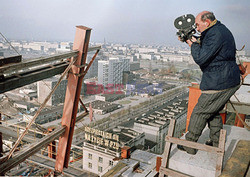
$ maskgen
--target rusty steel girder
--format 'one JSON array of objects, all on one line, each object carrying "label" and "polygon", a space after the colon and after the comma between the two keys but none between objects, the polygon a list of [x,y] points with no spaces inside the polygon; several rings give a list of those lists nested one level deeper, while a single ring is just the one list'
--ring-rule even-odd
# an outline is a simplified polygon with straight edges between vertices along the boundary
[{"label": "rusty steel girder", "polygon": [[[91,30],[90,28],[82,26],[77,26],[75,38],[73,46],[73,50],[79,51],[77,60],[76,61],[68,75],[68,83],[66,91],[64,106],[62,120],[62,126],[66,126],[66,131],[59,139],[57,154],[56,159],[55,170],[58,172],[62,172],[64,167],[68,167],[69,160],[70,156],[70,152],[75,123],[80,96],[81,88],[83,79],[84,78],[80,76],[85,72],[86,66],[86,61]],[[83,66],[85,67],[78,67]]]}]

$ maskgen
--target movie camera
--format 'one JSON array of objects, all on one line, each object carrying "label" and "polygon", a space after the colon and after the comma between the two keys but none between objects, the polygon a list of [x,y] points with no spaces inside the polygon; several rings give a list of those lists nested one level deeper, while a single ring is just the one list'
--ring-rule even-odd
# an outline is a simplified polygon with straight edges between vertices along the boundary
[{"label": "movie camera", "polygon": [[185,14],[187,15],[183,15],[175,19],[174,24],[174,26],[178,29],[177,34],[179,36],[181,41],[184,42],[187,40],[192,38],[192,37],[196,32],[195,17],[191,14]]}]

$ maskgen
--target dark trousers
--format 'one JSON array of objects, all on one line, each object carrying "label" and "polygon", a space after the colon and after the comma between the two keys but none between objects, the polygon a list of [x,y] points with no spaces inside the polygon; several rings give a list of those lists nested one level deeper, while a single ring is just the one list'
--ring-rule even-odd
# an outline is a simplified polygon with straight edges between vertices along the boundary
[{"label": "dark trousers", "polygon": [[215,146],[217,146],[219,141],[220,130],[223,128],[222,120],[219,114],[219,113],[224,107],[224,106],[233,94],[237,91],[240,86],[237,86],[220,92],[214,93],[202,93],[198,100],[198,102],[193,110],[190,120],[189,126],[188,128],[188,132],[185,137],[187,140],[197,142],[207,122],[210,129],[210,138],[214,143]]}]

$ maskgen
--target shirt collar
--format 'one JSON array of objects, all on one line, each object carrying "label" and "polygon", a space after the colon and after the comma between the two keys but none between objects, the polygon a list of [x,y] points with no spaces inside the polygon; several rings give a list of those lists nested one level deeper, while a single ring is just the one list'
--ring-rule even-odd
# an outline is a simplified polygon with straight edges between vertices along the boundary
[{"label": "shirt collar", "polygon": [[209,26],[200,34],[203,35],[207,32],[208,28],[209,29],[215,25],[216,25],[218,21],[217,20],[216,18],[215,20],[211,22]]}]

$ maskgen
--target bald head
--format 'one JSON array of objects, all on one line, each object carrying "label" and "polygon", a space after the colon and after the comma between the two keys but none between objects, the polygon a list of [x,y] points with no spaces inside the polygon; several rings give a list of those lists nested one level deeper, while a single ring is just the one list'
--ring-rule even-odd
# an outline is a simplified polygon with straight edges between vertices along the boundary
[{"label": "bald head", "polygon": [[209,21],[214,21],[216,19],[213,13],[214,12],[204,11],[200,13],[201,17],[201,20],[204,21],[207,19],[211,20]]},{"label": "bald head", "polygon": [[216,19],[213,13],[208,11],[204,11],[200,13],[196,16],[195,22],[197,27],[197,31],[202,32],[210,25],[210,23]]}]

